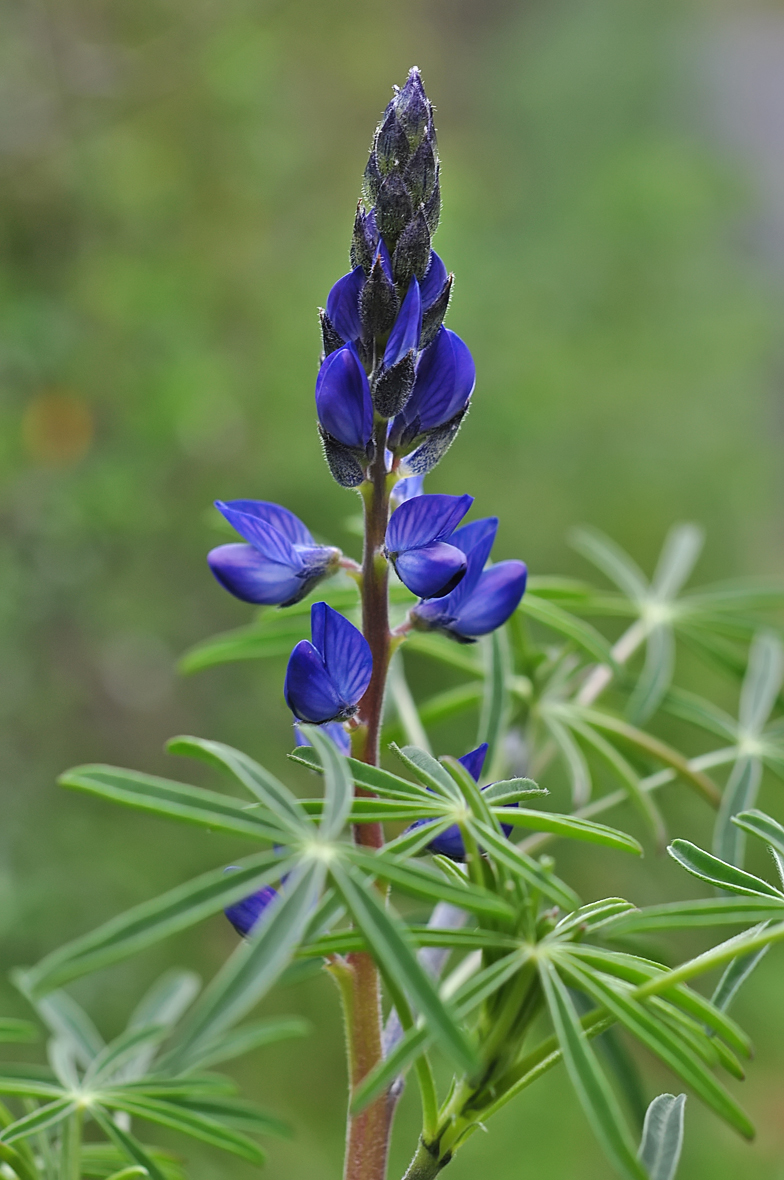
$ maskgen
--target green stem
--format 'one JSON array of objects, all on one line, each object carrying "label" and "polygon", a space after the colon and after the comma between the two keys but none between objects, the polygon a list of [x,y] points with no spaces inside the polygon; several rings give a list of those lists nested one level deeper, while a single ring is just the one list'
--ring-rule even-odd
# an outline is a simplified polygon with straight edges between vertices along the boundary
[{"label": "green stem", "polygon": [[[362,566],[362,597],[363,631],[374,659],[370,683],[358,709],[359,726],[352,741],[358,758],[371,765],[378,765],[385,688],[391,652],[388,607],[388,566],[383,550],[389,511],[388,479],[385,468],[386,421],[378,422],[374,432],[375,455],[369,471],[369,480],[362,486],[365,514],[365,539]],[[350,1095],[383,1058],[381,990],[379,973],[370,955],[365,952],[350,953],[333,972],[340,986],[345,1019],[349,1073]],[[386,1093],[358,1114],[348,1114],[344,1180],[385,1180],[390,1136],[395,1101]],[[354,825],[354,841],[370,850],[382,847],[384,840],[383,827],[378,823]],[[357,795],[373,794],[357,787]]]},{"label": "green stem", "polygon": [[402,1180],[433,1180],[449,1161],[448,1159],[441,1161],[430,1150],[420,1138],[416,1152]]}]

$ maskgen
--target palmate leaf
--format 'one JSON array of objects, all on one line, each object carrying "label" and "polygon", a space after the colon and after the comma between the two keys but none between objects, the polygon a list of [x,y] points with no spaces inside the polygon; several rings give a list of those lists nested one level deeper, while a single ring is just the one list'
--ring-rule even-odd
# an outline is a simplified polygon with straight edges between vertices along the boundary
[{"label": "palmate leaf", "polygon": [[[355,784],[365,790],[370,791],[384,798],[419,801],[425,804],[433,802],[432,796],[420,783],[413,783],[378,767],[371,766],[354,758],[347,758],[346,762]],[[317,752],[311,747],[298,747],[289,755],[289,759],[319,773],[323,771]]]},{"label": "palmate leaf", "polygon": [[21,983],[26,994],[35,999],[61,984],[123,959],[224,909],[290,870],[296,862],[273,851],[265,851],[240,860],[232,873],[228,874],[223,869],[213,870],[169,891],[157,898],[137,906],[46,956],[37,966],[24,973]]},{"label": "palmate leaf", "polygon": [[203,1048],[243,1017],[273,985],[290,961],[307,928],[309,919],[323,887],[327,867],[322,859],[306,862],[293,869],[277,896],[266,908],[245,942],[237,948],[188,1014],[174,1039],[172,1048],[161,1062],[161,1068],[178,1071],[187,1067]]},{"label": "palmate leaf", "polygon": [[651,1180],[674,1180],[679,1163],[683,1139],[684,1112],[686,1097],[683,1093],[676,1097],[669,1094],[661,1094],[652,1101],[646,1113],[639,1156]]},{"label": "palmate leaf", "polygon": [[214,792],[142,773],[103,765],[87,765],[72,769],[58,778],[60,785],[83,791],[142,811],[216,830],[274,842],[286,842],[291,832],[268,812],[262,818],[240,801]]},{"label": "palmate leaf", "polygon": [[598,568],[633,602],[638,602],[646,598],[649,592],[648,582],[644,574],[629,555],[610,538],[595,528],[583,527],[570,531],[569,540],[573,548]]},{"label": "palmate leaf", "polygon": [[547,711],[542,718],[546,728],[555,742],[570,778],[572,805],[575,810],[587,803],[591,796],[592,782],[589,766],[581,748],[572,736],[567,726]]},{"label": "palmate leaf", "polygon": [[98,1087],[103,1085],[127,1064],[138,1056],[139,1050],[157,1046],[168,1033],[167,1026],[160,1024],[128,1028],[98,1054],[85,1073],[85,1085]]},{"label": "palmate leaf", "polygon": [[77,1103],[69,1096],[57,1099],[20,1118],[2,1131],[2,1141],[11,1144],[58,1125],[76,1111]]},{"label": "palmate leaf", "polygon": [[[513,949],[519,945],[518,941],[507,935],[479,928],[465,929],[456,929],[406,924],[406,934],[412,945],[460,949],[488,948],[493,949]],[[340,930],[323,936],[311,943],[304,944],[298,953],[304,956],[325,956],[335,954],[346,954],[367,949],[367,944],[360,930]]]},{"label": "palmate leaf", "polygon": [[444,901],[474,913],[497,919],[514,919],[515,911],[509,904],[492,892],[481,888],[466,880],[464,884],[452,885],[439,874],[426,866],[389,855],[388,847],[377,853],[370,853],[357,846],[346,846],[342,851],[344,858],[365,872],[389,883],[414,897],[433,902]]},{"label": "palmate leaf", "polygon": [[[768,944],[752,953],[731,960],[724,972],[711,998],[712,1004],[721,1011],[727,1012],[735,997],[742,986],[770,949]],[[757,932],[761,932],[763,927],[759,927]]]},{"label": "palmate leaf", "polygon": [[642,1004],[630,995],[610,986],[600,975],[584,968],[565,949],[559,953],[557,961],[560,968],[566,971],[573,982],[596,1002],[610,1012],[639,1040],[666,1064],[702,1098],[716,1113],[747,1138],[753,1137],[754,1131],[747,1117],[704,1065],[689,1048],[682,1031],[680,1036],[675,1035]]},{"label": "palmate leaf", "polygon": [[614,1095],[600,1067],[570,998],[568,991],[551,962],[542,957],[539,962],[540,976],[550,1015],[570,1078],[587,1118],[606,1153],[623,1175],[634,1180],[647,1180],[646,1172],[638,1160],[633,1143]]},{"label": "palmate leaf", "polygon": [[432,1035],[449,1058],[464,1070],[471,1071],[477,1064],[475,1052],[455,1017],[446,1007],[419,963],[409,943],[402,924],[392,919],[362,875],[335,863],[332,867],[333,879],[347,907],[383,972],[388,973],[398,985],[402,987],[423,1017]]},{"label": "palmate leaf", "polygon": [[88,1015],[75,1000],[65,992],[55,991],[44,997],[37,997],[28,984],[28,977],[16,971],[12,977],[16,985],[32,1004],[40,1017],[57,1039],[62,1041],[69,1046],[75,1058],[84,1068],[105,1048],[104,1040]]},{"label": "palmate leaf", "polygon": [[462,798],[461,793],[452,777],[441,763],[425,751],[413,746],[406,746],[401,749],[393,744],[391,749],[425,787],[448,800],[460,802]]},{"label": "palmate leaf", "polygon": [[668,622],[661,622],[651,627],[647,637],[645,659],[642,671],[627,704],[627,715],[630,721],[637,725],[644,724],[656,712],[672,681],[675,667],[675,642],[672,627]]},{"label": "palmate leaf", "polygon": [[166,745],[169,752],[199,759],[230,773],[238,781],[288,828],[298,833],[311,827],[296,797],[272,774],[244,753],[222,743],[181,735],[170,740]]},{"label": "palmate leaf", "polygon": [[302,730],[319,756],[322,765],[325,786],[324,807],[321,819],[320,830],[321,837],[327,841],[336,838],[342,831],[353,802],[353,782],[346,758],[338,751],[333,741],[325,736],[317,726],[303,725]]},{"label": "palmate leaf", "polygon": [[743,865],[745,846],[745,835],[743,829],[732,822],[737,813],[745,811],[753,806],[756,801],[762,777],[763,765],[759,757],[741,755],[734,764],[723,794],[713,833],[713,851],[720,859],[737,866]]},{"label": "palmate leaf", "polygon": [[0,1023],[0,1042],[9,1043],[17,1043],[32,1042],[39,1039],[39,1032],[35,1025],[26,1020],[14,1018],[1,1018]]},{"label": "palmate leaf", "polygon": [[755,809],[749,811],[745,811],[735,816],[733,822],[737,827],[750,834],[757,836],[768,844],[773,852],[784,858],[784,827],[765,813]]},{"label": "palmate leaf", "polygon": [[40,1180],[40,1174],[34,1164],[27,1159],[24,1154],[7,1144],[0,1141],[0,1161],[10,1167],[15,1178],[19,1180]]}]

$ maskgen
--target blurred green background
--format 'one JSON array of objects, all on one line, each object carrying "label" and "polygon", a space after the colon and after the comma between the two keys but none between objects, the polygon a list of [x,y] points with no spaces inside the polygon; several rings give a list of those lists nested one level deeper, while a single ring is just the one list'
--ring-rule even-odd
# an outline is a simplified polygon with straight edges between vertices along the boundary
[{"label": "blurred green background", "polygon": [[[0,565],[0,915],[4,1012],[25,1012],[5,975],[124,908],[241,852],[233,842],[71,796],[53,785],[59,770],[88,759],[192,777],[161,750],[167,736],[187,731],[240,744],[283,774],[291,730],[281,695],[283,661],[213,670],[187,681],[175,678],[175,656],[202,637],[249,620],[250,610],[220,591],[203,559],[219,536],[213,498],[255,497],[281,501],[350,553],[355,499],[332,483],[320,458],[312,401],[318,351],[315,309],[346,265],[348,239],[373,123],[411,64],[420,65],[437,110],[445,211],[436,246],[458,278],[449,322],[473,348],[479,376],[472,414],[429,489],[474,493],[480,513],[502,516],[496,556],[523,556],[534,573],[586,573],[563,539],[570,524],[588,521],[609,531],[649,568],[672,521],[696,518],[709,529],[700,578],[782,572],[781,473],[781,193],[767,122],[784,113],[784,10],[775,6],[620,0],[288,0],[16,0],[0,10],[0,435],[2,550]],[[329,981],[317,980],[267,1000],[266,1010],[305,1013],[317,1027],[312,1037],[261,1053],[236,1068],[246,1091],[293,1121],[295,1140],[271,1146],[268,1180],[338,1180],[346,1093],[339,1014]],[[759,1140],[748,1148],[691,1100],[682,1176],[784,1180],[784,1034],[780,953],[773,952],[737,1008],[760,1047],[741,1097],[759,1125]],[[450,1167],[450,1178],[606,1177],[606,1166],[559,1071],[510,1106]],[[218,917],[178,940],[73,988],[111,1034],[143,988],[169,962],[194,966],[209,978],[236,942]],[[618,857],[568,854],[585,897],[622,892],[639,902],[689,889],[656,857],[632,870]],[[247,1177],[252,1169],[185,1144],[194,1178]],[[402,1105],[390,1176],[399,1175],[418,1128],[411,1094]],[[682,833],[706,840],[709,817],[685,808]],[[675,1082],[645,1060],[650,1098]],[[722,680],[714,691],[731,706],[734,688]],[[769,787],[763,802],[781,817],[780,800]]]}]

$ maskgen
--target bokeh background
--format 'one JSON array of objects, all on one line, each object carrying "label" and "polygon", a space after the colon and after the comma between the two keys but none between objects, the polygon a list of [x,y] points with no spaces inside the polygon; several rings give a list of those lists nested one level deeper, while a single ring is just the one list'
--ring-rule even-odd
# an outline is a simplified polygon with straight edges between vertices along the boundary
[{"label": "bokeh background", "polygon": [[[473,349],[480,375],[472,414],[429,488],[475,494],[481,513],[502,516],[497,556],[524,556],[535,573],[586,573],[563,540],[570,524],[588,521],[610,532],[649,568],[672,521],[696,518],[709,530],[701,578],[782,572],[782,279],[784,259],[784,7],[666,0],[396,0],[7,0],[0,11],[0,726],[0,916],[3,1011],[25,1013],[5,975],[113,914],[241,851],[233,842],[71,796],[54,785],[57,772],[80,761],[104,760],[174,776],[190,773],[161,752],[167,736],[188,731],[237,743],[283,774],[291,732],[280,689],[284,661],[216,669],[186,680],[175,676],[176,655],[201,638],[250,618],[209,576],[203,555],[220,537],[213,498],[256,497],[281,501],[303,516],[315,532],[353,551],[355,500],[332,483],[320,457],[311,398],[318,353],[315,309],[345,265],[354,207],[374,121],[411,64],[420,66],[437,109],[445,211],[436,246],[458,278],[449,321]],[[338,1180],[346,1087],[337,1004],[328,981],[318,979],[267,999],[265,1010],[303,1013],[315,1022],[312,1037],[260,1053],[235,1069],[247,1091],[293,1122],[294,1141],[271,1145],[268,1180]],[[690,1102],[682,1177],[784,1179],[784,1029],[781,952],[771,954],[737,1008],[760,1047],[742,1096],[760,1129],[751,1148]],[[450,1178],[605,1177],[608,1171],[560,1072],[510,1106],[450,1167]],[[171,962],[213,974],[236,940],[218,917],[175,941],[73,987],[107,1033],[115,1033],[141,990]],[[686,889],[655,856],[633,871],[616,859],[568,854],[585,896],[624,892],[639,902]],[[252,1169],[185,1144],[193,1178],[250,1177]],[[390,1175],[399,1175],[417,1132],[415,1101],[402,1106]],[[707,839],[707,817],[685,810],[683,834]],[[675,1083],[646,1060],[648,1097]],[[709,690],[731,707],[735,688],[724,680]],[[781,818],[781,798],[767,785],[764,802]]]}]

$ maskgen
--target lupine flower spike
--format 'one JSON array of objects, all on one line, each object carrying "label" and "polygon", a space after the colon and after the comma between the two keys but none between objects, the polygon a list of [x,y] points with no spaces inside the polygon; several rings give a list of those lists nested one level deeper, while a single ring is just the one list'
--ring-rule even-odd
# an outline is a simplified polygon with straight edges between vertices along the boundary
[{"label": "lupine flower spike", "polygon": [[466,556],[466,573],[455,589],[445,596],[422,601],[411,610],[411,622],[415,629],[441,631],[461,642],[469,642],[496,629],[507,621],[519,604],[525,590],[527,571],[524,562],[513,560],[504,561],[485,569],[498,527],[498,518],[486,518],[463,527],[451,535],[450,544],[460,549]]},{"label": "lupine flower spike", "polygon": [[344,617],[325,603],[319,602],[311,607],[311,626],[312,642],[303,639],[295,647],[290,657],[285,677],[284,696],[291,711],[299,720],[316,724],[346,720],[352,717],[369,684],[372,670],[372,658],[369,646],[362,634]]},{"label": "lupine flower spike", "polygon": [[292,605],[307,595],[321,579],[336,571],[341,557],[340,549],[318,546],[305,525],[290,511],[273,503],[249,500],[236,500],[226,503],[218,501],[215,506],[248,543],[226,544],[212,550],[208,556],[208,562],[215,577],[224,588],[244,601],[261,605]]}]

